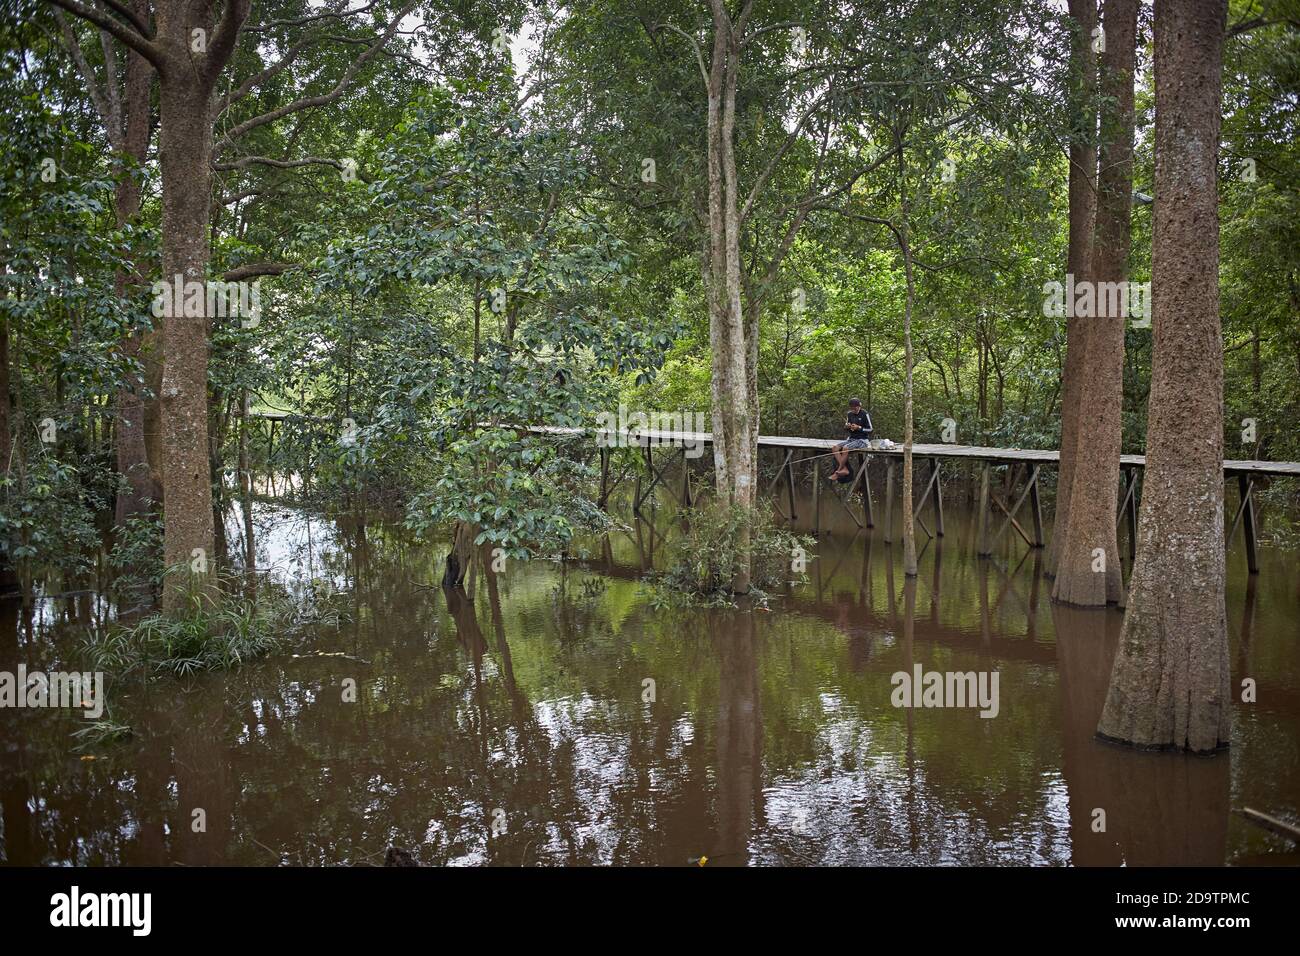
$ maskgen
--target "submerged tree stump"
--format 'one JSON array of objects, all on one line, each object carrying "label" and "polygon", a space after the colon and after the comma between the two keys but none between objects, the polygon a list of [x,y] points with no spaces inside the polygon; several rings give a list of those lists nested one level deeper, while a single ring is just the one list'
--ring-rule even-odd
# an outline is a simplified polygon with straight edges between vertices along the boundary
[{"label": "submerged tree stump", "polygon": [[[477,534],[477,527],[468,522],[458,520],[453,527],[452,545],[446,559],[446,566],[442,581],[443,586],[458,587],[462,586],[467,573],[471,570],[474,552],[474,539]],[[474,580],[471,576],[471,587]]]}]

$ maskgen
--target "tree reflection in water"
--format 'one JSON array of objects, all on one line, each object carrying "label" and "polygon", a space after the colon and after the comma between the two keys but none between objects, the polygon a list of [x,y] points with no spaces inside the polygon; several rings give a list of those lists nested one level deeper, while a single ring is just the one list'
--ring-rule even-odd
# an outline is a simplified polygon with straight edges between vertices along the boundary
[{"label": "tree reflection in water", "polygon": [[[317,633],[308,646],[350,656],[266,660],[230,673],[112,688],[112,715],[136,728],[133,740],[80,755],[71,750],[79,717],[45,710],[0,713],[0,844],[6,864],[378,864],[391,843],[408,848],[425,865],[687,864],[862,863],[1195,864],[1260,858],[1277,848],[1228,813],[1241,804],[1283,815],[1296,804],[1300,775],[1285,758],[1300,737],[1300,699],[1286,689],[1300,672],[1294,628],[1300,598],[1282,581],[1291,566],[1266,554],[1260,581],[1231,581],[1235,670],[1260,682],[1262,703],[1236,720],[1233,753],[1214,760],[1133,753],[1100,743],[1093,737],[1118,632],[1119,612],[1057,608],[1042,598],[1040,554],[1015,546],[978,561],[969,525],[951,517],[947,536],[924,549],[918,578],[902,578],[898,552],[872,530],[822,534],[808,584],[772,597],[772,610],[658,610],[639,581],[675,531],[663,514],[590,544],[591,561],[516,563],[478,575],[473,593],[437,588],[440,548],[414,545],[393,525],[353,522],[331,531],[314,518],[311,535],[280,543],[259,524],[257,561],[336,581],[351,594],[352,615],[339,629]],[[1002,707],[994,720],[969,709],[892,707],[890,676],[917,665],[937,671],[999,671]],[[11,601],[0,618],[0,669],[54,664],[74,654],[73,630],[87,608],[38,607],[34,626]],[[1093,832],[1093,810],[1106,810],[1106,832]],[[347,679],[358,683],[355,702],[342,693]],[[195,809],[204,810],[206,828],[193,828]]]}]

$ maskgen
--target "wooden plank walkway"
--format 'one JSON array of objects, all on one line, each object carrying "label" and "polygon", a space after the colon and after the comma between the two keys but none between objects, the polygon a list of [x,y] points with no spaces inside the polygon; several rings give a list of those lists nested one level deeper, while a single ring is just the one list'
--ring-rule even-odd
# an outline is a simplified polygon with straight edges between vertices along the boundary
[{"label": "wooden plank walkway", "polygon": [[[1043,468],[1059,466],[1060,454],[1055,450],[922,443],[913,445],[913,456],[918,465],[915,485],[922,490],[914,505],[914,520],[929,537],[944,536],[942,459],[982,463],[977,533],[979,555],[992,555],[994,543],[1013,531],[1032,549],[1046,545],[1039,479]],[[518,432],[572,438],[597,438],[602,470],[598,503],[604,509],[614,488],[636,468],[626,467],[611,481],[611,451],[618,447],[639,449],[644,455],[647,482],[643,488],[638,470],[632,510],[637,514],[661,483],[666,487],[667,461],[656,467],[652,449],[666,446],[686,460],[714,442],[710,432],[639,429],[616,430],[557,426],[501,426]],[[901,444],[891,448],[868,448],[850,453],[861,459],[843,496],[835,495],[860,527],[875,527],[875,508],[867,470],[870,460],[882,458],[886,468],[885,542],[892,541],[899,461],[905,456]],[[1239,503],[1226,538],[1231,541],[1240,525],[1243,529],[1249,571],[1258,573],[1255,503],[1256,480],[1265,477],[1300,477],[1300,463],[1230,459],[1223,462],[1223,473],[1238,482]],[[823,460],[840,440],[792,436],[759,436],[758,448],[784,451],[784,458],[768,489],[769,496],[784,481],[787,490],[788,514],[777,499],[777,507],[792,522],[796,519],[795,467]],[[1145,455],[1122,455],[1119,518],[1127,525],[1129,559],[1136,554],[1140,474],[1146,465]],[[285,412],[249,412],[249,417],[269,421],[268,461],[273,450],[276,424],[327,420]],[[822,480],[812,481],[814,533],[820,531]],[[690,469],[683,467],[680,503],[689,508],[694,502]],[[1001,488],[993,487],[990,470],[1010,466]],[[860,489],[863,499],[862,518],[846,502]],[[933,533],[921,514],[929,504],[935,526]],[[992,535],[989,519],[996,517],[1001,512],[1000,528]],[[1029,530],[1020,522],[1021,509],[1027,505]]]},{"label": "wooden plank walkway", "polygon": [[[990,447],[952,444],[930,444],[914,443],[913,454],[917,459],[948,458],[981,461],[1059,464],[1060,452],[1055,450]],[[628,445],[641,447],[638,437],[648,439],[652,446],[710,445],[713,439],[710,432],[667,431],[647,429],[635,432],[626,429],[622,434]],[[1280,462],[1236,459],[1223,461],[1225,473],[1300,477],[1300,462]],[[759,435],[759,447],[827,451],[844,439],[823,439],[793,436],[769,436]],[[529,426],[525,430],[532,433],[577,436],[591,434],[608,435],[608,430],[589,429],[553,426]],[[1120,466],[1145,468],[1145,455],[1121,455]],[[869,449],[871,455],[903,458],[903,447],[900,443],[891,450]]]},{"label": "wooden plank walkway", "polygon": [[[995,543],[1013,530],[1032,549],[1046,545],[1039,481],[1043,467],[1059,466],[1060,451],[927,443],[912,445],[915,462],[928,464],[928,475],[918,470],[916,480],[921,492],[914,505],[914,519],[929,537],[944,536],[943,491],[940,460],[945,459],[982,463],[977,530],[978,555],[991,556]],[[600,507],[605,507],[611,492],[627,472],[610,482],[611,447],[639,448],[644,452],[648,483],[643,490],[638,474],[633,506],[635,514],[663,480],[668,463],[656,468],[651,449],[666,446],[680,452],[684,464],[687,450],[712,444],[712,433],[647,429],[619,430],[550,426],[531,426],[519,430],[542,435],[599,438],[601,466]],[[1231,541],[1240,525],[1243,529],[1249,572],[1258,573],[1255,482],[1263,476],[1300,477],[1300,463],[1232,459],[1223,462],[1224,475],[1236,479],[1240,499],[1226,540]],[[866,468],[871,458],[882,457],[886,465],[885,542],[892,541],[898,465],[905,454],[901,444],[890,448],[869,448],[852,453],[862,458],[840,502],[860,527],[875,527],[875,508]],[[823,459],[840,440],[794,436],[759,436],[758,449],[773,448],[786,454],[768,490],[769,495],[785,480],[789,512],[777,501],[777,507],[791,522],[796,518],[795,466]],[[1144,455],[1121,455],[1121,499],[1117,518],[1127,526],[1129,560],[1136,555],[1140,473],[1147,463]],[[820,531],[821,480],[812,481],[814,533]],[[989,470],[1002,466],[1012,466],[1001,490],[993,487]],[[689,468],[683,468],[681,505],[690,507],[692,500]],[[863,500],[863,517],[848,507],[846,501],[860,488]],[[932,533],[921,514],[929,503],[936,528]],[[997,517],[994,507],[1003,516],[997,532],[992,535],[989,519]],[[1027,505],[1030,531],[1020,523],[1020,512]],[[795,458],[798,451],[813,453]]]}]

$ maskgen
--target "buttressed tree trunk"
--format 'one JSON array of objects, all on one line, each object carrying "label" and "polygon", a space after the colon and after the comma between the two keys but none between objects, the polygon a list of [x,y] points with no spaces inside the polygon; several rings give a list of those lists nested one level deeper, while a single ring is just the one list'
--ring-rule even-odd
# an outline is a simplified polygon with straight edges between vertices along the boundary
[{"label": "buttressed tree trunk", "polygon": [[1130,249],[1137,0],[1105,0],[1102,26],[1105,38],[1101,73],[1102,107],[1100,168],[1091,275],[1094,291],[1092,313],[1081,320],[1088,324],[1082,380],[1078,392],[1078,428],[1065,533],[1057,555],[1057,574],[1053,592],[1054,599],[1081,606],[1100,606],[1121,601],[1123,586],[1119,556],[1116,513],[1122,433],[1124,336],[1128,302],[1127,263]]},{"label": "buttressed tree trunk", "polygon": [[[1095,88],[1096,82],[1096,60],[1091,51],[1092,36],[1097,20],[1096,0],[1069,0],[1069,13],[1074,22],[1074,33],[1070,53],[1072,106],[1079,123],[1069,145],[1068,226],[1068,249],[1066,270],[1077,282],[1090,280],[1093,231],[1095,222],[1097,165]],[[1054,575],[1068,520],[1080,411],[1079,397],[1086,344],[1087,322],[1078,318],[1066,316],[1066,354],[1063,372],[1061,405],[1062,427],[1056,503],[1056,520],[1046,558],[1047,574]]]},{"label": "buttressed tree trunk", "polygon": [[1142,747],[1211,752],[1229,742],[1231,701],[1226,623],[1222,405],[1223,365],[1218,283],[1219,235],[1216,182],[1221,114],[1221,72],[1227,0],[1155,0],[1155,212],[1153,242],[1153,358],[1144,495],[1130,599],[1098,732],[1102,737]]}]

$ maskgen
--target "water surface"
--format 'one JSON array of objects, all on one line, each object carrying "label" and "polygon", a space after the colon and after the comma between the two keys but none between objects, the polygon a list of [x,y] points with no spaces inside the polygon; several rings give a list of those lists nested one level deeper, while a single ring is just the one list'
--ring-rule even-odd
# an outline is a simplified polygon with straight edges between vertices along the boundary
[{"label": "water surface", "polygon": [[[0,711],[0,859],[9,864],[377,864],[392,843],[435,865],[653,864],[1010,864],[1097,865],[1297,863],[1300,857],[1230,811],[1245,806],[1294,820],[1300,799],[1300,599],[1296,554],[1261,550],[1262,574],[1249,577],[1236,550],[1228,558],[1233,687],[1248,675],[1258,682],[1258,703],[1235,705],[1231,753],[1213,758],[1133,753],[1093,739],[1122,614],[1053,607],[1039,553],[1014,540],[992,559],[976,559],[968,520],[950,501],[946,537],[926,542],[913,585],[901,575],[901,551],[823,498],[822,533],[806,584],[772,597],[770,611],[658,610],[640,576],[662,553],[674,520],[662,510],[590,545],[585,559],[509,563],[464,595],[437,587],[444,548],[413,546],[391,527],[342,523],[264,506],[258,564],[344,593],[349,613],[339,630],[324,629],[303,647],[347,657],[276,657],[227,673],[113,688],[112,716],[135,729],[127,743],[74,750],[80,716],[56,711]],[[70,653],[76,617],[92,613],[84,598],[43,601],[29,618],[10,603],[0,621],[0,669],[51,668]],[[1000,710],[989,720],[970,708],[903,709],[891,705],[893,673],[924,671],[998,672]]]}]

